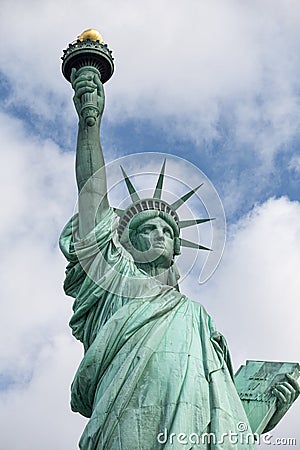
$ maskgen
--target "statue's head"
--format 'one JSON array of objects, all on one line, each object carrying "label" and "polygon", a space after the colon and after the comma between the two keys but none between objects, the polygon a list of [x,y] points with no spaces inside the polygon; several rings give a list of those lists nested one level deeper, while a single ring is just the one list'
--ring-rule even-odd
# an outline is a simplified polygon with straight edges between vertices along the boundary
[{"label": "statue's head", "polygon": [[187,201],[199,188],[201,184],[184,195],[171,204],[162,199],[162,191],[165,167],[165,162],[164,160],[157,182],[153,197],[147,198],[140,198],[126,173],[121,166],[123,174],[132,202],[125,210],[115,208],[116,213],[119,215],[120,219],[118,226],[118,235],[121,243],[133,257],[136,264],[140,266],[149,273],[152,269],[159,268],[168,269],[174,267],[174,256],[180,255],[180,246],[184,246],[199,249],[208,250],[210,249],[186,240],[179,237],[180,229],[204,222],[211,219],[195,219],[180,221],[176,210]]},{"label": "statue's head", "polygon": [[173,217],[163,211],[151,210],[143,211],[135,216],[131,221],[128,228],[129,232],[129,239],[130,243],[129,250],[136,262],[139,263],[153,264],[164,268],[168,268],[173,264],[174,256],[180,254],[179,228]]}]

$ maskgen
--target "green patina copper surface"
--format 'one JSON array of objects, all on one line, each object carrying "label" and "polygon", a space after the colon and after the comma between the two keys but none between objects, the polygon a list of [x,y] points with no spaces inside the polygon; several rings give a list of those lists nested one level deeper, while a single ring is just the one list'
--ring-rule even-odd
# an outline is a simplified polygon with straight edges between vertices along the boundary
[{"label": "green patina copper surface", "polygon": [[[248,423],[245,413],[232,379],[232,370],[227,347],[224,338],[216,331],[213,321],[200,304],[192,301],[172,287],[165,285],[141,272],[119,243],[116,236],[116,216],[110,209],[97,226],[95,231],[73,244],[72,236],[78,233],[78,216],[74,217],[62,233],[61,247],[69,261],[65,286],[66,293],[76,297],[71,325],[75,336],[83,342],[86,352],[72,385],[72,409],[90,418],[81,440],[81,449],[144,449],[167,448],[157,442],[157,435],[166,428],[169,434],[213,432],[220,440],[222,434],[230,431],[237,432],[238,422]],[[123,296],[119,285],[134,277],[144,282],[132,284],[132,291]],[[88,277],[77,258],[89,260],[90,268]],[[107,262],[115,269],[107,272]],[[99,279],[99,285],[94,283],[93,279]],[[182,448],[178,444],[169,448]],[[252,448],[251,444],[241,448]]]},{"label": "green patina copper surface", "polygon": [[[155,192],[157,211],[140,211],[120,228],[118,215],[108,204],[105,165],[100,140],[100,124],[104,106],[104,94],[100,71],[94,67],[70,68],[68,64],[68,74],[75,92],[74,102],[79,118],[76,160],[76,175],[79,195],[78,212],[67,224],[61,235],[60,246],[68,261],[64,287],[66,294],[75,298],[70,325],[76,338],[83,343],[85,354],[73,381],[71,403],[72,409],[90,418],[79,443],[82,450],[142,450],[191,448],[214,449],[254,449],[254,442],[232,443],[225,435],[233,432],[240,438],[243,432],[238,426],[241,422],[249,426],[247,417],[235,386],[230,358],[225,339],[216,329],[214,323],[201,304],[186,297],[178,289],[178,273],[173,259],[178,252],[180,224],[173,205],[172,213],[166,213],[161,196],[164,166],[158,180]],[[137,208],[148,207],[146,201],[144,207],[125,174],[127,185]],[[212,437],[199,445],[199,435],[209,432]],[[76,60],[78,64],[78,44],[76,48]],[[192,225],[183,220],[181,226]],[[153,241],[163,243],[154,246]],[[127,246],[130,239],[133,246]],[[201,223],[202,219],[191,222]]]}]

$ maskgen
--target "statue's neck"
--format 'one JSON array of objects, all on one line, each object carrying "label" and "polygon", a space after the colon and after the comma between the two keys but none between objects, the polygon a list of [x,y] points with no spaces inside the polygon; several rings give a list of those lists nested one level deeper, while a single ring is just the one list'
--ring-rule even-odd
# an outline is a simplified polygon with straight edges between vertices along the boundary
[{"label": "statue's neck", "polygon": [[165,285],[169,285],[175,287],[179,290],[178,285],[179,274],[176,268],[175,264],[173,264],[168,268],[162,267],[154,264],[144,263],[136,264],[136,265],[150,276],[155,278],[161,283]]}]

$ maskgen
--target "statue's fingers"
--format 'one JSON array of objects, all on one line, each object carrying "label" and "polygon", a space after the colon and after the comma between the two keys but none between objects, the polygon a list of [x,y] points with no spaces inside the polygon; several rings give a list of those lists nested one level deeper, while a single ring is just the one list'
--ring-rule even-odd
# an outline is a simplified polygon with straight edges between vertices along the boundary
[{"label": "statue's fingers", "polygon": [[286,374],[286,378],[289,380],[289,384],[291,384],[295,390],[296,392],[296,398],[298,397],[300,392],[300,388],[299,384],[295,378],[289,374]]},{"label": "statue's fingers", "polygon": [[81,81],[82,80],[89,80],[87,81],[93,80],[94,76],[94,73],[91,73],[91,72],[87,70],[88,71],[81,71],[79,75],[76,78],[76,79]]},{"label": "statue's fingers", "polygon": [[273,391],[273,393],[277,398],[281,404],[285,403],[285,396],[279,391],[277,387],[274,387],[272,393]]},{"label": "statue's fingers", "polygon": [[93,82],[92,77],[88,75],[87,76],[83,75],[81,75],[78,77],[74,76],[73,79],[72,86],[75,91],[79,88],[85,85],[93,84],[95,89],[96,87],[96,86]]},{"label": "statue's fingers", "polygon": [[284,382],[280,383],[284,386],[290,391],[291,395],[291,402],[292,402],[296,399],[299,394],[298,392],[297,394],[297,391],[291,383],[284,381]]},{"label": "statue's fingers", "polygon": [[98,75],[95,74],[93,80],[96,85],[97,85],[98,95],[104,98],[104,90],[103,85]]},{"label": "statue's fingers", "polygon": [[286,387],[282,385],[284,384],[280,384],[276,386],[276,387],[279,392],[281,392],[284,397],[284,403],[291,403],[293,399],[292,392]]},{"label": "statue's fingers", "polygon": [[89,93],[93,93],[95,90],[95,88],[94,87],[84,86],[84,87],[77,89],[76,90],[76,97],[80,98],[83,94]]},{"label": "statue's fingers", "polygon": [[283,381],[282,383],[279,383],[284,386],[288,389],[293,392],[296,391],[295,387],[292,385],[293,384],[287,381]]},{"label": "statue's fingers", "polygon": [[92,81],[82,80],[80,81],[76,81],[74,84],[76,90],[87,87],[88,88],[92,88],[94,91],[97,87],[97,85]]}]

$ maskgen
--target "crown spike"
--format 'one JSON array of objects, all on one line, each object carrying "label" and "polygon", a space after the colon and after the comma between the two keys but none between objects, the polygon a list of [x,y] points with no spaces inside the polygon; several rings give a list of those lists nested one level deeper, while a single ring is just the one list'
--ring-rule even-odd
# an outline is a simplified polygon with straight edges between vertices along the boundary
[{"label": "crown spike", "polygon": [[190,227],[197,224],[201,224],[210,221],[215,220],[215,218],[207,218],[205,219],[195,219],[179,221],[179,227],[180,229]]},{"label": "crown spike", "polygon": [[140,198],[130,180],[122,166],[120,166],[127,188],[131,197],[132,202],[136,202],[140,200]]},{"label": "crown spike", "polygon": [[184,195],[179,199],[169,206],[176,211],[177,209],[191,197],[204,183],[202,183]]},{"label": "crown spike", "polygon": [[180,245],[184,247],[190,248],[203,250],[212,251],[212,249],[202,246],[199,244],[189,241],[185,239],[180,238]]},{"label": "crown spike", "polygon": [[166,159],[165,158],[160,172],[153,196],[153,198],[157,199],[161,199],[163,183],[164,179],[165,167],[166,163]]}]

